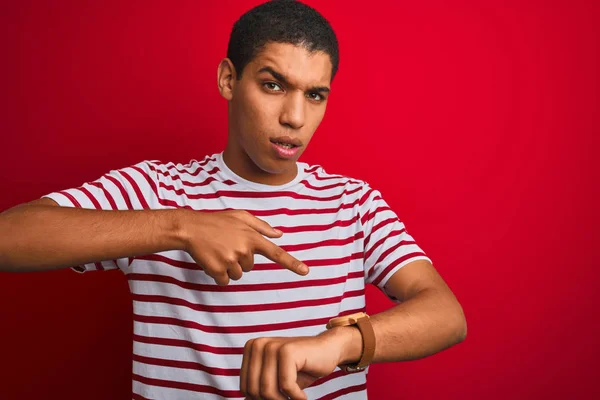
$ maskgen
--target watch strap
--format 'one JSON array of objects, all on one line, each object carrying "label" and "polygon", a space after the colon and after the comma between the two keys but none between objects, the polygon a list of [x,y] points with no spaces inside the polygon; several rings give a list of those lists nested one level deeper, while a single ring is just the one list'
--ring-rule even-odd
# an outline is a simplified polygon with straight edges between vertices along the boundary
[{"label": "watch strap", "polygon": [[360,332],[361,333],[363,346],[360,360],[355,364],[348,364],[339,366],[343,371],[351,372],[364,370],[372,361],[375,353],[376,341],[375,335],[368,315],[363,312],[354,314],[343,317],[337,317],[330,320],[327,325],[327,329],[330,329],[334,327],[349,326],[356,325]]},{"label": "watch strap", "polygon": [[365,317],[359,318],[357,321],[357,325],[362,335],[363,341],[363,350],[361,358],[358,363],[354,367],[356,370],[361,370],[367,367],[372,361],[374,356],[376,343],[374,331],[369,317],[366,314]]}]

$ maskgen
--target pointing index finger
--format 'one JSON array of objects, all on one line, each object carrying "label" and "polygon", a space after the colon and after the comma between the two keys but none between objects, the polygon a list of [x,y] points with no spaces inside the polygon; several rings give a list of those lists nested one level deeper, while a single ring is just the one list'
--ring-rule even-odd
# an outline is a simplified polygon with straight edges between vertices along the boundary
[{"label": "pointing index finger", "polygon": [[269,259],[287,269],[300,275],[306,275],[309,271],[308,266],[288,253],[280,247],[263,237],[261,239],[256,247],[255,252]]}]

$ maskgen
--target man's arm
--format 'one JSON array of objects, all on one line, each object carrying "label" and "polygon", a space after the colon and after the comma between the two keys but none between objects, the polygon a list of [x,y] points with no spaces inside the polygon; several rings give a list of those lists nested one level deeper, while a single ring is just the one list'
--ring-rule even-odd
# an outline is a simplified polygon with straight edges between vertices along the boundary
[{"label": "man's arm", "polygon": [[[416,260],[402,267],[387,281],[386,292],[399,300],[401,304],[370,317],[376,338],[376,348],[373,362],[407,361],[425,357],[443,350],[464,340],[467,332],[466,322],[462,308],[449,288],[428,260]],[[302,390],[312,384],[315,380],[332,372],[338,365],[358,362],[362,354],[362,336],[356,326],[334,328],[314,337],[278,338],[260,338],[250,340],[245,346],[240,379],[240,390],[250,399],[306,399],[306,395]]]},{"label": "man's arm", "polygon": [[[427,260],[417,260],[402,267],[386,283],[386,292],[399,300],[401,304],[372,316],[371,321],[376,338],[376,348],[373,362],[407,361],[422,358],[436,353],[463,341],[466,337],[467,331],[466,320],[461,306],[450,289],[432,265]],[[347,343],[343,346],[341,364],[356,363],[362,355],[362,338],[358,329],[353,327],[343,327],[330,334],[339,336],[336,340]]]},{"label": "man's arm", "polygon": [[64,268],[91,262],[122,258],[172,249],[183,248],[182,234],[177,211],[171,210],[107,211],[65,207],[61,207],[54,201],[48,198],[44,198],[14,207],[0,214],[0,270],[19,272]]},{"label": "man's arm", "polygon": [[30,203],[14,207],[0,214],[0,271],[35,271],[62,268],[98,261],[137,256],[170,250],[183,250],[189,253],[199,266],[220,285],[227,285],[231,279],[237,280],[253,268],[254,254],[260,254],[280,265],[301,275],[308,274],[308,268],[301,262],[267,239],[279,237],[283,234],[261,220],[244,211],[198,212],[184,209],[168,210],[93,210],[58,206],[52,199],[41,199]]}]

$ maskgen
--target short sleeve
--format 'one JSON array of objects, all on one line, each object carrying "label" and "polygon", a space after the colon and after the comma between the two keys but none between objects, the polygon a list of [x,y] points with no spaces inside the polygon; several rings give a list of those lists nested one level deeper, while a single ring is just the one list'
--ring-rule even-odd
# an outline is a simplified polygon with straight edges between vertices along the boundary
[{"label": "short sleeve", "polygon": [[[94,181],[85,183],[79,187],[59,191],[48,194],[42,197],[52,199],[61,206],[101,210],[131,210],[154,209],[159,208],[158,193],[158,182],[155,164],[151,161],[144,161],[129,167],[111,171]],[[121,268],[129,265],[130,261],[126,258],[117,260],[106,260],[73,267],[74,271],[83,272],[94,270],[105,270]]]},{"label": "short sleeve", "polygon": [[396,214],[387,204],[379,191],[373,189],[366,185],[359,203],[360,211],[360,219],[364,235],[364,266],[366,283],[373,284],[383,291],[391,300],[398,301],[385,291],[385,286],[390,277],[401,268],[411,262],[418,260],[431,260],[417,244],[407,231],[405,225],[401,222]]}]

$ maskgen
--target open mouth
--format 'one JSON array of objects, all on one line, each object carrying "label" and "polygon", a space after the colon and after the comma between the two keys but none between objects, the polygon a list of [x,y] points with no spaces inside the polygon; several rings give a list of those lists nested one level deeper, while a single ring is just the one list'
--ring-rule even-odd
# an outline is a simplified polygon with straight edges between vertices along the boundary
[{"label": "open mouth", "polygon": [[302,146],[302,143],[298,138],[290,136],[282,136],[278,137],[270,138],[271,143],[272,143],[285,149],[291,149]]},{"label": "open mouth", "polygon": [[300,147],[291,143],[287,143],[281,142],[273,141],[271,142],[275,144],[278,146],[288,149],[292,149],[298,147]]},{"label": "open mouth", "polygon": [[279,157],[286,159],[293,158],[298,153],[299,149],[302,145],[299,139],[293,137],[287,136],[278,137],[270,139],[270,143],[271,142]]}]

